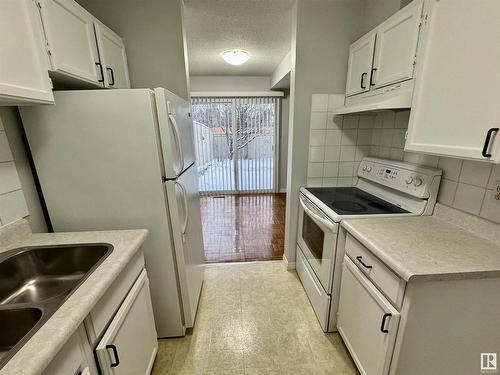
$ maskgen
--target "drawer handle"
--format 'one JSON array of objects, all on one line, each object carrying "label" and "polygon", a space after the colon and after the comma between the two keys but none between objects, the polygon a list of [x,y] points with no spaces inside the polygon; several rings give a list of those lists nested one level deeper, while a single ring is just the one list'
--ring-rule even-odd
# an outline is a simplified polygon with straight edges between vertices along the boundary
[{"label": "drawer handle", "polygon": [[360,85],[361,89],[366,89],[366,86],[364,84],[364,80],[367,75],[367,73],[365,72],[363,73],[362,73],[360,81]]},{"label": "drawer handle", "polygon": [[380,329],[382,333],[389,333],[389,331],[383,327],[385,327],[385,325],[386,321],[388,317],[392,317],[392,314],[390,313],[386,313],[385,315],[384,313],[382,320]]},{"label": "drawer handle", "polygon": [[104,82],[104,76],[102,64],[99,62],[94,63],[96,64],[96,65],[99,69],[101,78],[97,80],[101,83]]},{"label": "drawer handle", "polygon": [[357,256],[356,258],[360,264],[364,266],[364,267],[368,269],[372,269],[373,267],[370,265],[365,264],[362,259],[362,256]]},{"label": "drawer handle", "polygon": [[371,71],[370,78],[370,86],[375,86],[374,79],[374,72],[378,71],[377,70],[377,68],[373,68]]},{"label": "drawer handle", "polygon": [[107,67],[106,69],[111,73],[111,78],[112,82],[109,83],[109,86],[113,86],[115,85],[115,81],[114,72],[112,68]]},{"label": "drawer handle", "polygon": [[113,363],[111,363],[111,367],[117,367],[120,363],[120,362],[117,349],[115,345],[111,344],[107,345],[106,344],[106,349],[110,349],[114,352],[113,353],[115,360],[115,362]]},{"label": "drawer handle", "polygon": [[482,156],[488,158],[489,158],[493,155],[492,154],[488,152],[489,147],[491,138],[493,134],[499,131],[499,128],[492,128],[488,130],[483,148],[482,152]]}]

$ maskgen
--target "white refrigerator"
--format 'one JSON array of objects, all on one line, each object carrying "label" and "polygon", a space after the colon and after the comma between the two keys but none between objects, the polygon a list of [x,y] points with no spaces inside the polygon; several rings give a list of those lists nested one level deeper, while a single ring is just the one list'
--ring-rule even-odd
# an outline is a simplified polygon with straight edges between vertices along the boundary
[{"label": "white refrigerator", "polygon": [[55,105],[19,108],[50,219],[54,232],[146,228],[150,232],[143,246],[150,282],[156,326],[159,337],[183,336],[186,329],[194,325],[204,274],[204,259],[198,186],[193,145],[193,130],[189,103],[165,89],[152,89],[63,91],[55,92]]}]

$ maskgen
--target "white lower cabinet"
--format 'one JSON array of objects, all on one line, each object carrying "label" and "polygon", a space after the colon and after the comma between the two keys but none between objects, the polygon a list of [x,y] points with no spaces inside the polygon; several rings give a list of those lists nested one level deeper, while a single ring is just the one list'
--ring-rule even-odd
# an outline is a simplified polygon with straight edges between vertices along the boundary
[{"label": "white lower cabinet", "polygon": [[158,346],[147,273],[144,267],[144,257],[142,253],[138,253],[129,263],[118,277],[101,298],[79,328],[67,342],[45,370],[42,375],[147,375],[151,373]]},{"label": "white lower cabinet", "polygon": [[157,351],[157,336],[153,318],[153,313],[147,275],[145,269],[137,280],[119,309],[96,348],[96,352],[102,374],[139,375],[150,374]]},{"label": "white lower cabinet", "polygon": [[355,264],[346,256],[344,260],[338,315],[337,327],[361,374],[374,375],[380,375],[388,373],[399,323],[400,314],[367,277],[365,277]]},{"label": "white lower cabinet", "polygon": [[71,337],[44,371],[42,375],[97,375],[97,370],[94,362],[91,348],[88,342],[83,324]]}]

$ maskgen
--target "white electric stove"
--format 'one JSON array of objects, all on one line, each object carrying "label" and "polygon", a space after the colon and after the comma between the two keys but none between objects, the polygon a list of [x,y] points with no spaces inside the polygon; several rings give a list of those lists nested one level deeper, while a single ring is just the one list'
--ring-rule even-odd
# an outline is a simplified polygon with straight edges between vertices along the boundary
[{"label": "white electric stove", "polygon": [[352,218],[373,218],[394,215],[412,216],[421,215],[431,215],[436,201],[442,172],[433,168],[423,167],[408,163],[374,158],[364,158],[361,162],[357,174],[358,180],[355,186],[343,187],[301,187],[299,196],[300,204],[297,244],[296,269],[320,323],[324,331],[335,331],[338,300],[345,236],[338,225],[342,220]]}]

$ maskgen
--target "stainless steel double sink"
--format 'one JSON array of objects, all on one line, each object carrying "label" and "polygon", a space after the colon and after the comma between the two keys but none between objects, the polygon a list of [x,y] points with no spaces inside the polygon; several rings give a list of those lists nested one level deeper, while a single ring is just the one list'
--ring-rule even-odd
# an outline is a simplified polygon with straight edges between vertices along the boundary
[{"label": "stainless steel double sink", "polygon": [[8,361],[50,317],[78,287],[100,264],[113,250],[112,245],[101,243],[88,244],[43,246],[19,248],[0,253],[0,369],[4,366]]}]

